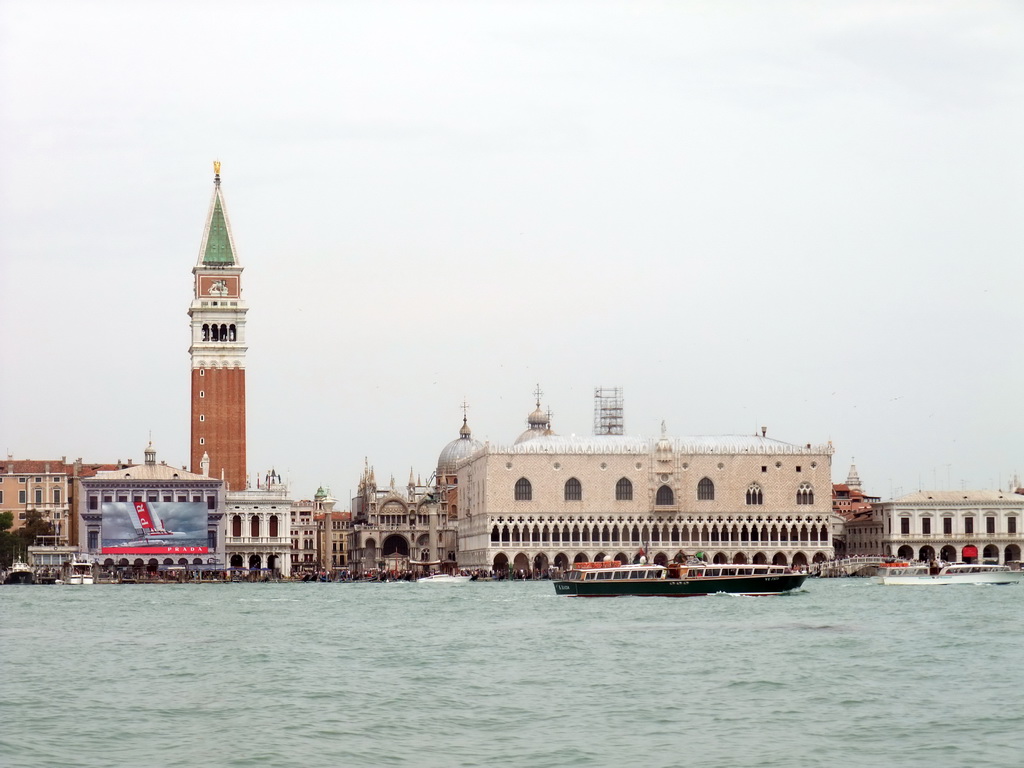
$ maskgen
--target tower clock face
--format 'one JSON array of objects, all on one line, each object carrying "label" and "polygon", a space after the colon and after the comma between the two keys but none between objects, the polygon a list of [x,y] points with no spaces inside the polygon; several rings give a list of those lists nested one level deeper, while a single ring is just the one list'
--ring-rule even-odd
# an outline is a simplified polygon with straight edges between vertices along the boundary
[{"label": "tower clock face", "polygon": [[200,274],[198,278],[198,296],[216,298],[239,298],[239,280],[237,275],[216,275]]}]

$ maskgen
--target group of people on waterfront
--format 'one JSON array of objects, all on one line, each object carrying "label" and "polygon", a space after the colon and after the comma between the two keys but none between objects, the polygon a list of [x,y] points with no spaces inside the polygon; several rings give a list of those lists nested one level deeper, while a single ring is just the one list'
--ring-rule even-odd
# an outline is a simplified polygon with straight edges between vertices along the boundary
[{"label": "group of people on waterfront", "polygon": [[[334,573],[323,571],[311,571],[294,575],[290,581],[313,582],[414,582],[430,574],[423,571],[410,568],[398,569],[381,568],[356,572],[344,568]],[[535,571],[485,568],[463,568],[450,575],[462,575],[476,582],[526,581],[552,578],[556,574],[553,568]]]},{"label": "group of people on waterfront", "polygon": [[[300,582],[327,582],[338,583],[361,582],[411,582],[430,574],[418,569],[376,569],[357,572],[346,568],[333,572],[318,570],[297,572],[286,578],[272,569],[223,569],[183,567],[173,569],[155,569],[137,566],[106,568],[94,566],[94,575],[97,583],[203,583],[218,582],[231,583]],[[559,572],[553,568],[545,570],[483,569],[464,569],[453,571],[450,575],[467,576],[474,581],[524,581],[556,578]],[[60,583],[61,569],[36,568],[32,583],[47,584]]]}]

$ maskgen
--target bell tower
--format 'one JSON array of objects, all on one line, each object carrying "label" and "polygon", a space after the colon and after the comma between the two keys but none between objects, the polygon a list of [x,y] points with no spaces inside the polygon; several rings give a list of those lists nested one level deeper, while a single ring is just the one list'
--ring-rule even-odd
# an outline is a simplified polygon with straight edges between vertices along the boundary
[{"label": "bell tower", "polygon": [[215,478],[224,478],[230,491],[245,490],[246,483],[245,319],[247,308],[241,297],[241,277],[243,269],[238,259],[221,190],[220,163],[214,162],[214,189],[198,259],[192,270],[194,277],[194,296],[188,311],[191,322],[191,467],[193,472],[203,473],[204,454],[208,454],[208,473]]}]

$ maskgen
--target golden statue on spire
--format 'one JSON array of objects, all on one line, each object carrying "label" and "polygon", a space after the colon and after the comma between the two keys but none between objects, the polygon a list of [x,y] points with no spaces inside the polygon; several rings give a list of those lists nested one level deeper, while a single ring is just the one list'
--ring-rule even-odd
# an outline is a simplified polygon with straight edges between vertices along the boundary
[{"label": "golden statue on spire", "polygon": [[221,164],[219,160],[215,160],[213,163],[215,175],[219,176],[220,172],[220,168]]}]

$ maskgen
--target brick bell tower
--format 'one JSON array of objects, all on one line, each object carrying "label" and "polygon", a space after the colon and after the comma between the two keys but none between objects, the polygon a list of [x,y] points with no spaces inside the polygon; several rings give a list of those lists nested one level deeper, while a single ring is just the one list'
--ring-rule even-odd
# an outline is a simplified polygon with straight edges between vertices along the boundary
[{"label": "brick bell tower", "polygon": [[245,490],[247,474],[246,468],[245,317],[248,309],[241,297],[241,276],[243,269],[237,257],[221,189],[220,162],[214,162],[214,189],[198,259],[192,271],[194,276],[194,297],[188,311],[191,322],[191,466],[193,472],[202,473],[207,460],[211,477],[226,479],[228,491]]}]

